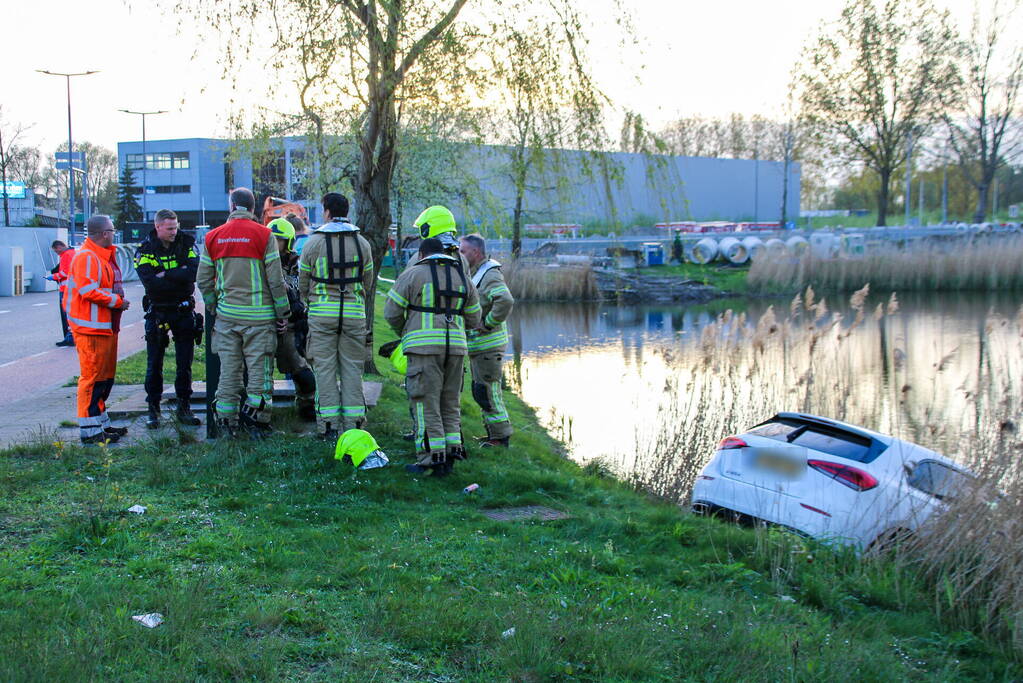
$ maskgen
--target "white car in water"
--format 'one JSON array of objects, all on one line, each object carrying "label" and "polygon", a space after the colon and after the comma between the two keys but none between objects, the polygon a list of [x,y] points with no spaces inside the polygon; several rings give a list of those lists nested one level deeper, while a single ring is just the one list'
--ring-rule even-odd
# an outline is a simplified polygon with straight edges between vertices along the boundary
[{"label": "white car in water", "polygon": [[712,460],[704,467],[693,486],[692,505],[694,512],[708,514],[722,513],[741,519],[780,525],[801,534],[826,541],[854,545],[862,550],[915,531],[924,521],[947,506],[946,501],[974,481],[973,475],[947,458],[921,446],[846,423],[803,413],[781,413],[745,432],[722,440]]}]

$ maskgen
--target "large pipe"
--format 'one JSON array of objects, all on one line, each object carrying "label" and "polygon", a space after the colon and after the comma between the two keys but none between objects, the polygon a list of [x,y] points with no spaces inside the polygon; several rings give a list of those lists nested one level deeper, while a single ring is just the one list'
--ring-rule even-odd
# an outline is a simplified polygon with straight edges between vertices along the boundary
[{"label": "large pipe", "polygon": [[793,256],[800,257],[806,253],[809,247],[808,241],[802,237],[797,235],[789,238],[785,243],[786,248]]},{"label": "large pipe", "polygon": [[742,243],[745,247],[751,260],[755,261],[767,255],[767,253],[764,242],[759,237],[749,236],[742,239]]},{"label": "large pipe", "polygon": [[745,245],[737,239],[732,237],[728,237],[721,240],[719,247],[722,257],[730,263],[737,265],[746,263],[749,259],[749,251]]},{"label": "large pipe", "polygon": [[689,260],[694,263],[702,265],[709,263],[717,257],[719,251],[717,241],[709,237],[700,239],[692,248],[689,254]]},{"label": "large pipe", "polygon": [[777,238],[770,238],[764,244],[764,248],[769,258],[775,260],[782,258],[786,255],[787,252],[786,243]]}]

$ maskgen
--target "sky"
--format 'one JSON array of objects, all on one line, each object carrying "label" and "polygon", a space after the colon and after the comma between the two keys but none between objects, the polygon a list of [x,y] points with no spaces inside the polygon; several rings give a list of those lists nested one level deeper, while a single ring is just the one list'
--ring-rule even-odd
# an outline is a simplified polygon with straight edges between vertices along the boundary
[{"label": "sky", "polygon": [[[117,110],[169,110],[166,114],[147,118],[146,139],[227,136],[228,90],[215,59],[216,47],[147,0],[35,0],[6,4],[0,11],[6,58],[0,98],[4,123],[26,126],[22,141],[50,150],[67,138],[66,79],[36,73],[36,69],[64,72],[99,70],[97,74],[71,79],[73,137],[114,148],[118,141],[141,140],[141,118]],[[783,102],[791,69],[806,42],[841,12],[842,0],[698,0],[631,0],[638,46],[620,53],[616,26],[604,3],[581,0],[591,7],[591,62],[597,81],[616,101],[641,114],[656,128],[681,115],[726,116],[732,112],[772,115]],[[944,3],[960,18],[968,18],[973,0],[948,0]],[[265,83],[253,83],[250,97],[255,105],[265,94]]]}]

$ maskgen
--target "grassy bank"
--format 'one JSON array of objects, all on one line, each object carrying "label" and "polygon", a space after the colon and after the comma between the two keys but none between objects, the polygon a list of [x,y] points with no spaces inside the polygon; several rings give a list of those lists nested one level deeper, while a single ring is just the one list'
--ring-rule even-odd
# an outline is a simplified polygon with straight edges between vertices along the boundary
[{"label": "grassy bank", "polygon": [[711,264],[703,265],[691,263],[657,266],[640,269],[641,274],[659,277],[676,277],[680,279],[691,280],[714,287],[731,294],[744,294],[748,292],[747,282],[748,266],[733,266],[717,264]]},{"label": "grassy bank", "polygon": [[[478,452],[448,480],[414,479],[397,467],[358,473],[329,459],[329,447],[305,438],[281,436],[267,443],[195,443],[188,434],[126,448],[89,451],[46,443],[23,445],[0,455],[0,675],[5,680],[222,680],[226,679],[470,681],[778,680],[1011,679],[1023,673],[1007,654],[966,631],[944,629],[933,612],[928,591],[890,564],[833,553],[780,533],[745,530],[690,515],[605,476],[597,466],[582,470],[567,460],[522,402],[509,395],[512,418],[519,431],[509,452]],[[397,465],[406,461],[407,408],[397,377],[389,373],[370,427]],[[545,505],[571,515],[560,521],[494,522],[482,514],[484,508]],[[161,611],[167,623],[151,631],[132,621],[131,615]],[[481,434],[478,411],[465,393],[463,400],[468,435]],[[134,503],[148,507],[141,517],[123,512]],[[471,496],[460,493],[472,481],[482,486]],[[378,343],[390,337],[378,327]]]}]

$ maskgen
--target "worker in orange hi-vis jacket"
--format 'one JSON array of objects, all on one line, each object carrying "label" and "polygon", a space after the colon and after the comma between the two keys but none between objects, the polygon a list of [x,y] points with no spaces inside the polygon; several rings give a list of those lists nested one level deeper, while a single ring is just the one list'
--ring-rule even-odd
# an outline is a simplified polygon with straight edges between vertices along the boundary
[{"label": "worker in orange hi-vis jacket", "polygon": [[121,313],[130,306],[124,295],[120,270],[116,261],[116,251],[112,245],[115,230],[109,216],[96,215],[89,218],[87,225],[88,237],[75,254],[69,269],[64,303],[78,352],[80,364],[77,398],[77,413],[82,444],[93,444],[116,441],[127,433],[127,428],[113,427],[104,407],[114,382],[117,356],[117,344]]}]

